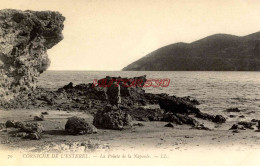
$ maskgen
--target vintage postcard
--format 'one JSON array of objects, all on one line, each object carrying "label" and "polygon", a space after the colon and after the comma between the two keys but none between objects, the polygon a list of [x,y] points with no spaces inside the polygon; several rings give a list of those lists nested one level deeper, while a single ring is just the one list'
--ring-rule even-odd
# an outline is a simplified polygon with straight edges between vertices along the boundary
[{"label": "vintage postcard", "polygon": [[260,160],[260,51],[260,1],[254,0],[81,0],[1,0],[0,14],[0,165],[24,166],[69,165],[200,165],[257,165]]}]

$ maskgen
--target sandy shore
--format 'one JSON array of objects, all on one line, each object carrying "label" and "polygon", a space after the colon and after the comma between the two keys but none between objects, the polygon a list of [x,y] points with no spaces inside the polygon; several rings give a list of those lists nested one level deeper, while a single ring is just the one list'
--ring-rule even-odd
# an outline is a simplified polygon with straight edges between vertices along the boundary
[{"label": "sandy shore", "polygon": [[[7,151],[11,153],[20,153],[20,157],[26,160],[26,156],[21,156],[21,154],[34,153],[62,153],[91,154],[90,160],[98,160],[103,153],[108,160],[110,155],[110,159],[117,158],[122,159],[122,154],[129,154],[133,156],[137,159],[149,159],[172,160],[178,162],[187,162],[181,159],[186,156],[193,158],[205,157],[205,161],[225,155],[228,163],[233,160],[231,155],[240,156],[244,156],[244,158],[238,158],[233,162],[238,162],[253,157],[247,155],[253,155],[260,151],[260,133],[253,130],[242,130],[238,133],[233,133],[229,128],[235,122],[229,121],[224,124],[220,125],[205,121],[204,124],[212,129],[211,131],[204,130],[190,129],[192,127],[185,125],[177,125],[173,128],[163,127],[168,122],[140,122],[134,121],[134,123],[142,123],[144,126],[134,126],[132,129],[119,131],[115,130],[107,130],[99,129],[97,134],[82,135],[78,136],[69,135],[65,132],[64,128],[67,118],[74,116],[83,117],[92,123],[93,116],[83,112],[71,112],[52,110],[48,110],[49,115],[45,115],[45,121],[37,122],[43,125],[44,129],[43,138],[40,140],[32,140],[22,139],[18,137],[10,137],[10,133],[15,130],[8,127],[7,131],[0,131],[1,145],[1,153],[6,155]],[[0,122],[5,122],[8,120],[12,120],[28,122],[33,121],[33,117],[40,114],[43,110],[11,110],[7,111],[1,110]],[[95,157],[92,155],[98,155]]]}]

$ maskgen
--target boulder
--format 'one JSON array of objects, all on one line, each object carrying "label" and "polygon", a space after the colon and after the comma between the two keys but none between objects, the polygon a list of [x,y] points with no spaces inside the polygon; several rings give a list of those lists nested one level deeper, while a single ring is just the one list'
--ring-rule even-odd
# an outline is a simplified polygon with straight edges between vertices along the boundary
[{"label": "boulder", "polygon": [[93,124],[98,128],[110,129],[119,130],[130,128],[132,127],[132,118],[129,114],[124,111],[120,110],[119,108],[113,107],[111,105],[107,105],[103,110],[99,110],[94,116]]},{"label": "boulder", "polygon": [[221,115],[216,115],[214,119],[213,118],[213,122],[218,123],[225,123],[226,122],[226,118],[225,118]]},{"label": "boulder", "polygon": [[74,117],[69,118],[65,126],[65,130],[69,133],[73,135],[81,135],[88,134],[97,133],[97,128],[91,124],[86,121],[85,119],[78,117],[74,116]]},{"label": "boulder", "polygon": [[13,120],[8,120],[5,124],[6,128],[15,127],[15,121]]}]

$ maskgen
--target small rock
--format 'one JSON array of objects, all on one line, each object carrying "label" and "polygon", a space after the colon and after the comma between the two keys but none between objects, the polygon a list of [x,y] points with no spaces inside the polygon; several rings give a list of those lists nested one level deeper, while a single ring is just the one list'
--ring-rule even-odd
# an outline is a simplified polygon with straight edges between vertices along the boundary
[{"label": "small rock", "polygon": [[242,111],[237,108],[230,108],[225,110],[227,112],[238,112]]},{"label": "small rock", "polygon": [[234,130],[239,129],[239,126],[237,124],[233,124],[231,128],[230,129],[230,130]]},{"label": "small rock", "polygon": [[209,130],[210,132],[211,129],[207,127],[206,127],[202,124],[201,124],[197,126],[193,126],[191,129],[205,130]]},{"label": "small rock", "polygon": [[258,120],[256,119],[252,119],[251,122],[258,122]]},{"label": "small rock", "polygon": [[169,123],[164,126],[166,127],[170,127],[174,128],[174,125],[171,123]]},{"label": "small rock", "polygon": [[44,121],[44,119],[45,119],[43,115],[39,116],[41,117],[37,116],[34,116],[34,120],[37,121]]},{"label": "small rock", "polygon": [[48,115],[50,113],[46,112],[41,112],[42,115]]},{"label": "small rock", "polygon": [[15,127],[15,121],[13,120],[8,120],[5,125],[7,129],[8,128],[11,127]]},{"label": "small rock", "polygon": [[229,115],[230,118],[232,118],[236,117],[236,115]]},{"label": "small rock", "polygon": [[239,118],[246,118],[244,117],[246,116],[243,115],[239,116]]}]

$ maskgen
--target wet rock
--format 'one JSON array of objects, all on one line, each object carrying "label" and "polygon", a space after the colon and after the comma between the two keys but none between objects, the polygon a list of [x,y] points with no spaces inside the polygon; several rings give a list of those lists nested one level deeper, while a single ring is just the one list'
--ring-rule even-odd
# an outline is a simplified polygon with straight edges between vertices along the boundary
[{"label": "wet rock", "polygon": [[132,117],[127,113],[115,107],[114,107],[107,105],[104,109],[97,112],[94,116],[93,124],[98,128],[112,129],[119,130],[130,128],[131,128],[132,124]]},{"label": "wet rock", "polygon": [[199,105],[200,104],[198,100],[194,99],[193,99],[189,96],[184,96],[186,97],[182,97],[182,99],[194,105]]},{"label": "wet rock", "polygon": [[15,127],[15,121],[13,120],[8,120],[5,124],[6,128]]},{"label": "wet rock", "polygon": [[246,128],[250,129],[254,129],[253,126],[254,125],[256,124],[252,122],[248,122],[242,121],[237,123],[240,125],[241,125]]},{"label": "wet rock", "polygon": [[237,108],[228,108],[230,109],[226,109],[225,112],[240,112],[242,111]]},{"label": "wet rock", "polygon": [[47,54],[47,50],[51,48],[64,38],[61,33],[63,29],[63,23],[65,19],[59,12],[44,11],[40,12],[27,10],[25,11],[10,9],[4,9],[0,11],[0,36],[1,40],[0,51],[0,83],[1,87],[0,94],[0,106],[6,107],[4,106],[14,99],[20,92],[34,90],[36,87],[37,77],[49,67],[50,61]]},{"label": "wet rock", "polygon": [[239,126],[237,124],[233,124],[231,128],[230,129],[230,130],[234,130],[239,129]]},{"label": "wet rock", "polygon": [[65,130],[69,133],[75,135],[81,135],[88,134],[97,133],[97,128],[91,124],[86,121],[85,119],[78,117],[74,117],[76,116],[69,118],[65,126]]},{"label": "wet rock", "polygon": [[256,119],[252,119],[251,122],[258,122],[260,121]]},{"label": "wet rock", "polygon": [[170,113],[165,113],[163,116],[162,121],[175,123],[176,124],[182,125],[183,124],[181,120],[174,114]]},{"label": "wet rock", "polygon": [[192,113],[196,114],[200,112],[200,110],[184,100],[178,98],[170,97],[165,97],[160,99],[159,100],[159,104],[160,108],[166,110],[164,111],[175,113],[188,114]]},{"label": "wet rock", "polygon": [[225,123],[226,121],[226,119],[221,115],[216,115],[214,119],[213,118],[213,122],[218,123]]},{"label": "wet rock", "polygon": [[165,113],[163,119],[162,117],[162,121],[170,122],[181,125],[184,124],[195,126],[197,126],[199,124],[198,121],[197,121],[194,119],[186,115],[178,114],[169,113]]},{"label": "wet rock", "polygon": [[45,119],[43,115],[39,115],[41,116],[34,116],[34,120],[37,121],[44,121]]},{"label": "wet rock", "polygon": [[202,119],[211,121],[215,123],[225,123],[226,121],[226,120],[222,115],[218,115],[214,116],[216,115],[211,115],[206,113],[200,112],[199,111],[196,115],[196,117]]},{"label": "wet rock", "polygon": [[174,125],[172,123],[168,123],[164,126],[166,127],[170,127],[174,128]]},{"label": "wet rock", "polygon": [[215,116],[214,115],[206,114],[208,113],[198,112],[196,115],[196,117],[201,119],[213,121],[215,118]]}]

